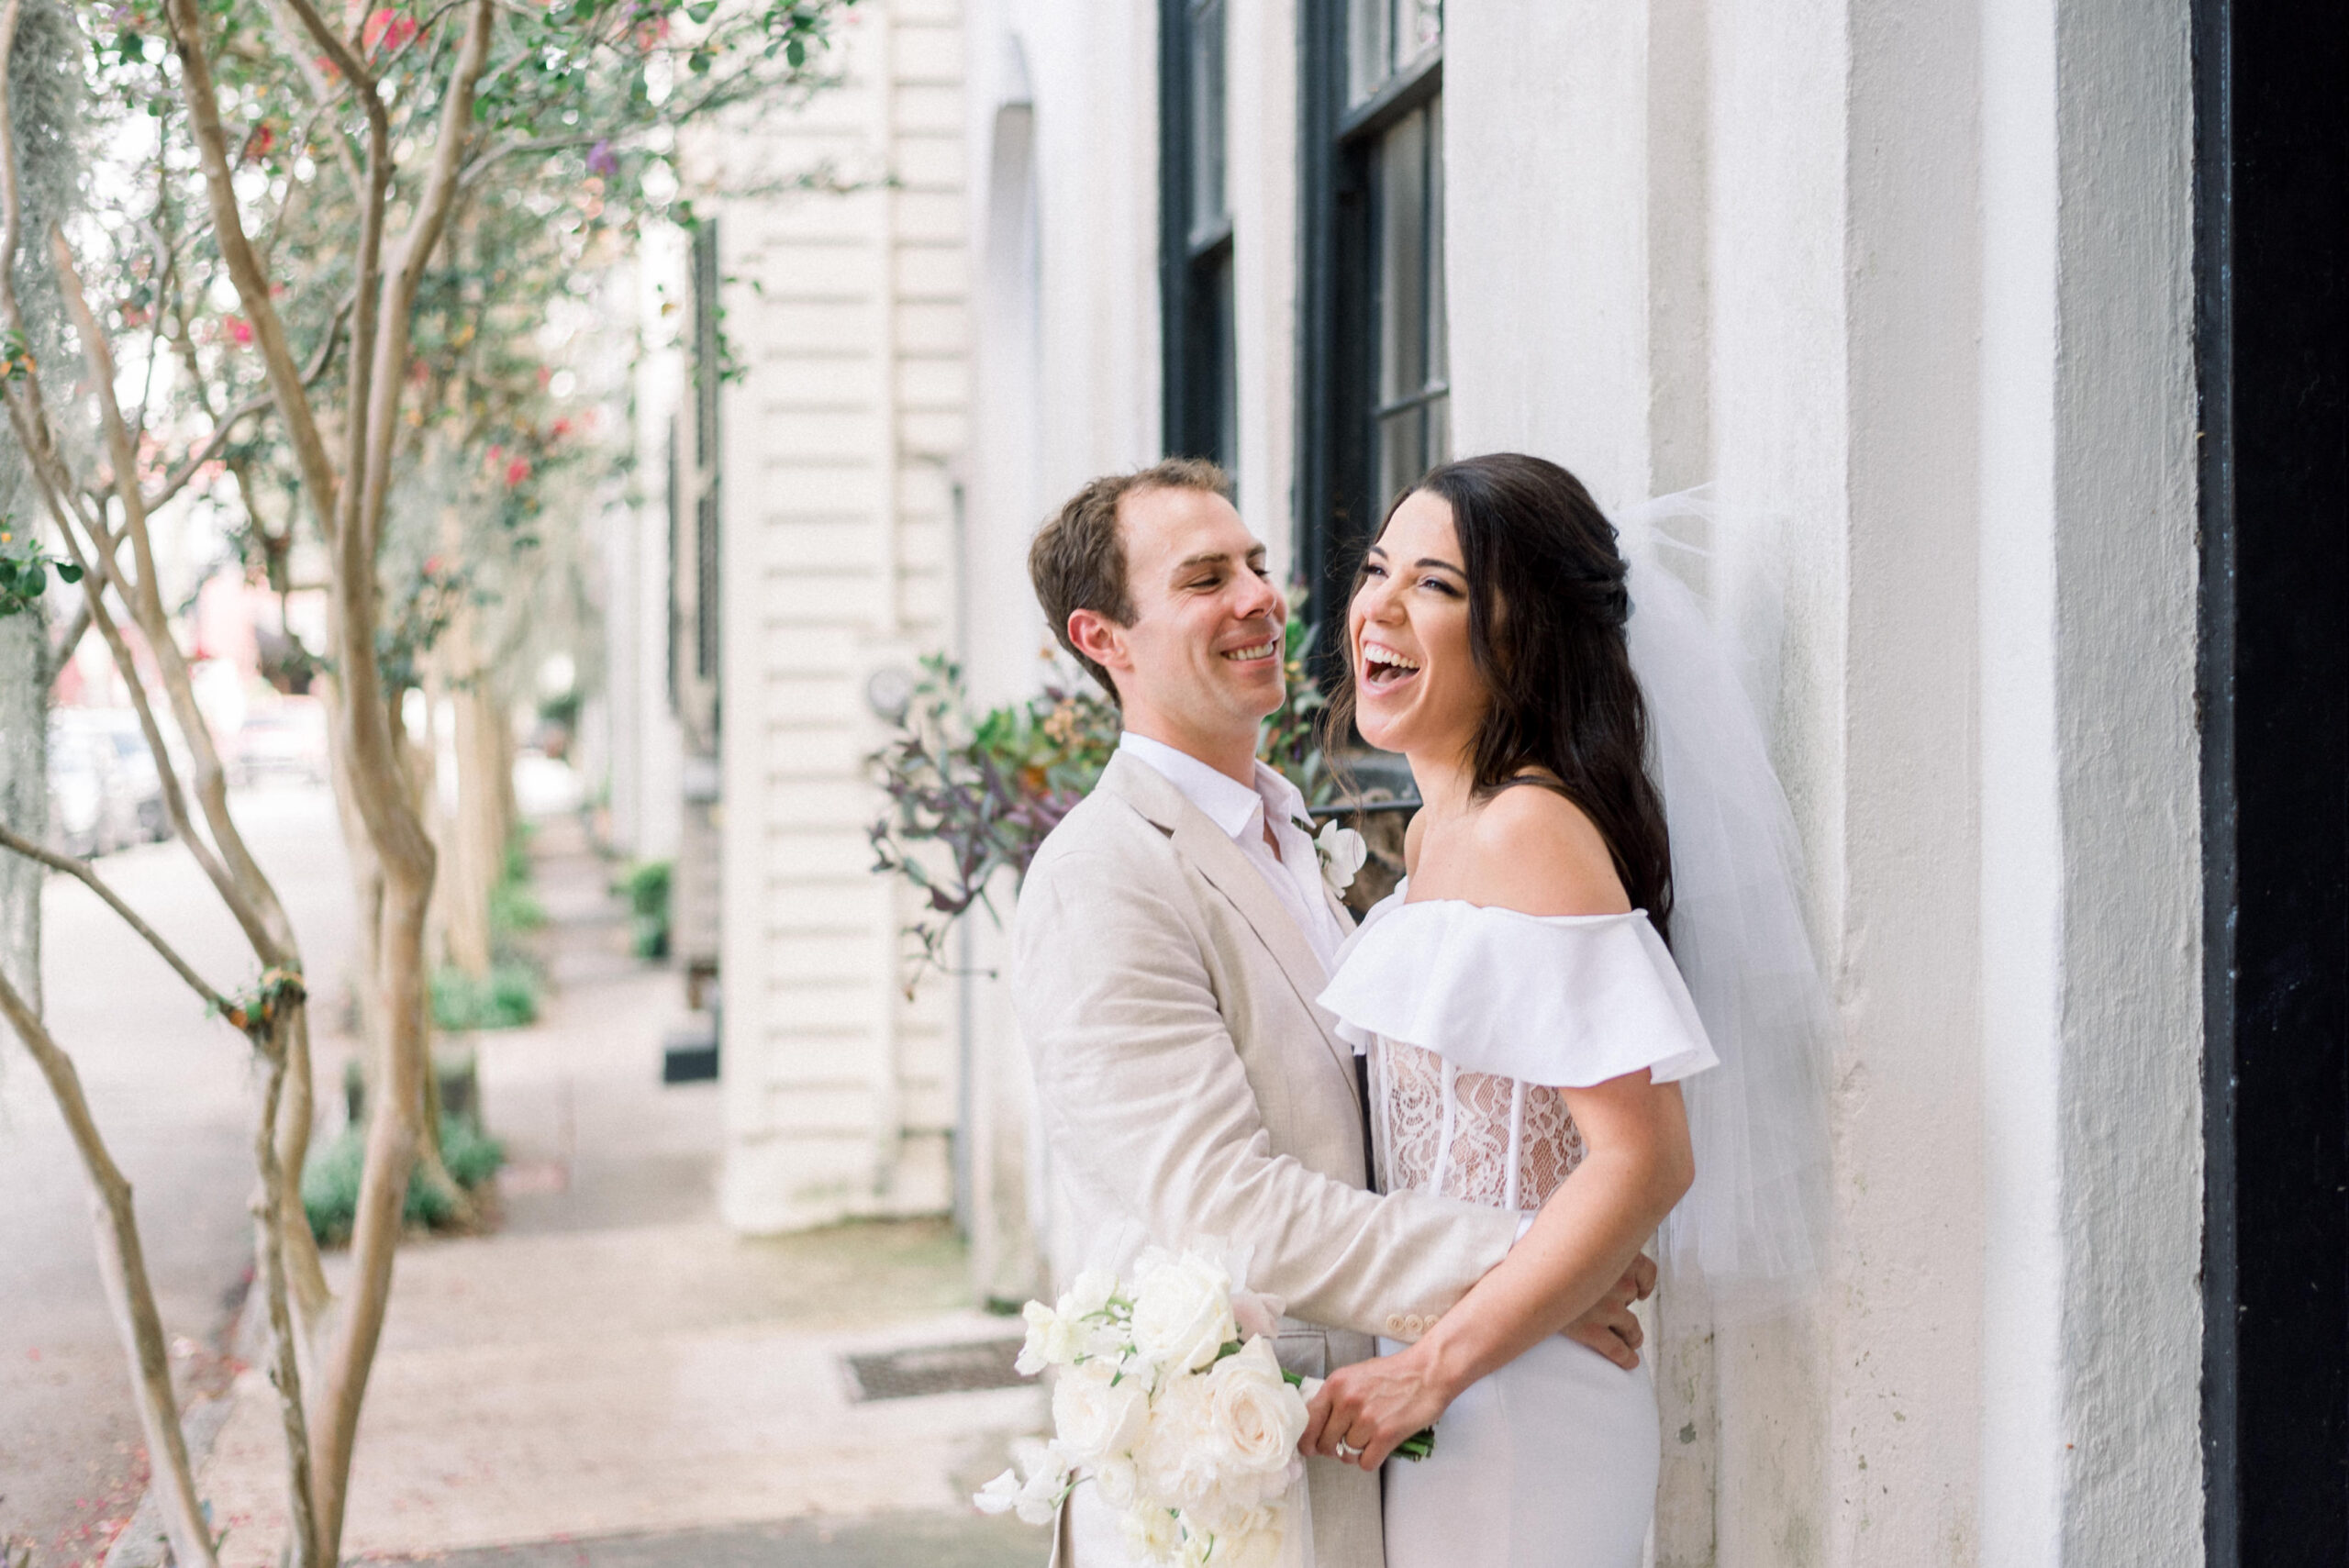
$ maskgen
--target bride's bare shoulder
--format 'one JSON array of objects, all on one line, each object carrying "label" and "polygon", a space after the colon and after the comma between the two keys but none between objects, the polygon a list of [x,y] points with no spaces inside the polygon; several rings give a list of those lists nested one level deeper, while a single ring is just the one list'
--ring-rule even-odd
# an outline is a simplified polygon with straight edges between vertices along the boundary
[{"label": "bride's bare shoulder", "polygon": [[1535,916],[1618,914],[1631,907],[1604,837],[1581,808],[1556,789],[1528,784],[1503,789],[1480,806],[1454,842],[1446,877],[1446,895],[1481,906],[1503,907]]}]

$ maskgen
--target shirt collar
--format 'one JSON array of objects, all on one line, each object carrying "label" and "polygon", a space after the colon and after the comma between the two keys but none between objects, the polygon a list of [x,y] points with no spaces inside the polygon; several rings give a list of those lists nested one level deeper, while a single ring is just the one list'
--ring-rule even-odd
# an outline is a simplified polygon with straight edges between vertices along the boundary
[{"label": "shirt collar", "polygon": [[1286,778],[1260,761],[1255,763],[1255,787],[1242,784],[1191,755],[1163,742],[1129,730],[1120,735],[1119,747],[1161,774],[1230,838],[1241,840],[1248,834],[1261,809],[1283,823],[1305,814],[1302,795]]}]

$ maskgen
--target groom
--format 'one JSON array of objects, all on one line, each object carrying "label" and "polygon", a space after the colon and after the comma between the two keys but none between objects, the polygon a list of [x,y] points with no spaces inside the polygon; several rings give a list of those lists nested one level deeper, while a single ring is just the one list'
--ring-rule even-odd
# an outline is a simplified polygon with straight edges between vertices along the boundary
[{"label": "groom", "polygon": [[[1276,1348],[1288,1370],[1317,1376],[1375,1353],[1374,1336],[1414,1340],[1507,1251],[1519,1231],[1518,1216],[1408,1190],[1381,1196],[1368,1190],[1364,1114],[1353,1056],[1315,1002],[1351,922],[1323,880],[1298,791],[1254,757],[1261,722],[1283,702],[1285,606],[1214,465],[1181,459],[1085,485],[1036,537],[1029,561],[1036,593],[1062,643],[1119,702],[1125,733],[1097,787],[1046,839],[1026,875],[1015,926],[1015,991],[1057,1190],[1072,1229],[1070,1267],[1135,1224],[1162,1245],[1213,1238],[1252,1251],[1247,1285],[1286,1299]],[[1308,1465],[1317,1568],[1383,1568],[1379,1485],[1361,1469],[1311,1458]],[[1112,1512],[1085,1485],[1071,1499],[1054,1544],[1060,1568],[1119,1568],[1132,1561]],[[1639,1330],[1628,1305],[1653,1282],[1645,1259],[1571,1334],[1626,1367],[1636,1363]]]}]

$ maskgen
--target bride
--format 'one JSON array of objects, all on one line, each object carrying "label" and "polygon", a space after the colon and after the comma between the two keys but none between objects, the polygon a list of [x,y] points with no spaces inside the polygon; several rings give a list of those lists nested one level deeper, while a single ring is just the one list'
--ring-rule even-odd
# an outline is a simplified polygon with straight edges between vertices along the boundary
[{"label": "bride", "polygon": [[[1768,993],[1773,977],[1738,973],[1744,955],[1708,935],[1715,974],[1688,978],[1725,1007],[1700,1009],[1675,959],[1675,858],[1684,806],[1709,808],[1687,836],[1712,849],[1731,814],[1672,777],[1674,817],[1649,770],[1661,749],[1632,654],[1632,598],[1615,532],[1579,482],[1555,463],[1499,453],[1441,466],[1396,505],[1365,556],[1347,615],[1349,678],[1332,698],[1332,723],[1409,761],[1423,803],[1406,837],[1407,882],[1350,939],[1321,1001],[1369,1061],[1376,1173],[1384,1190],[1413,1187],[1523,1213],[1520,1240],[1497,1267],[1413,1342],[1381,1341],[1382,1357],[1338,1371],[1313,1397],[1303,1449],[1375,1471],[1402,1440],[1439,1421],[1433,1455],[1387,1468],[1385,1507],[1388,1568],[1635,1568],[1652,1519],[1660,1457],[1658,1410],[1649,1371],[1620,1369],[1558,1332],[1601,1297],[1697,1181],[1726,1130],[1744,1140],[1706,1183],[1787,1179],[1755,1164],[1753,1127],[1690,1126],[1706,1078],[1721,1076],[1708,1022],[1737,1034],[1743,993]],[[1757,1247],[1678,1219],[1664,1238],[1666,1258],[1786,1273],[1803,1265],[1799,1235]],[[1745,730],[1699,738],[1746,753],[1745,791],[1785,813],[1742,699]],[[1752,1216],[1755,1201],[1778,1204],[1800,1229],[1798,1200],[1750,1192],[1690,1207]],[[1784,874],[1772,910],[1809,962]],[[1754,1063],[1737,1061],[1730,1083],[1750,1105]],[[1784,1018],[1805,1024],[1816,971]],[[1678,584],[1652,584],[1642,567],[1642,608]]]}]

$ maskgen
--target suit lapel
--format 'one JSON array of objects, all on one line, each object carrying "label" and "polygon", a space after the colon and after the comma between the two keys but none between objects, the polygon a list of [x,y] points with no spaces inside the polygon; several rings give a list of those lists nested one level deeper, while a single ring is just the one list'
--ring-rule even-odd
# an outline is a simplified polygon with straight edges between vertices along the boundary
[{"label": "suit lapel", "polygon": [[1297,996],[1350,1092],[1359,1098],[1352,1049],[1333,1035],[1316,999],[1328,982],[1322,967],[1294,917],[1234,840],[1150,765],[1120,752],[1112,758],[1099,785],[1122,799],[1167,833],[1172,843],[1239,912],[1254,935],[1262,942]]}]

